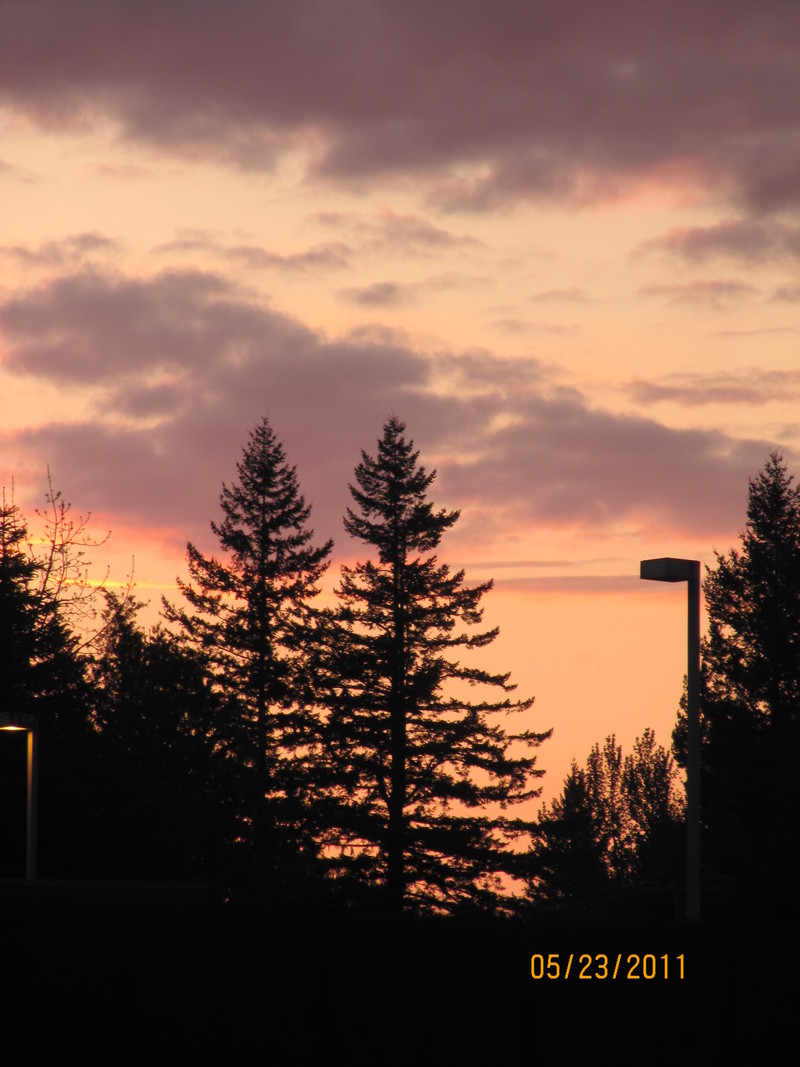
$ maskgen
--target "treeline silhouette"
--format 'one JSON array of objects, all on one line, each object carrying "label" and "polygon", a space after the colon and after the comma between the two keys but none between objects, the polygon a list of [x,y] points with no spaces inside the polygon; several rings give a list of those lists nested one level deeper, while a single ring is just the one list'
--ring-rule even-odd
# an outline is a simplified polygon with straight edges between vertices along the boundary
[{"label": "treeline silhouette", "polygon": [[[401,420],[388,418],[374,456],[364,451],[355,472],[344,529],[368,548],[368,559],[342,569],[334,607],[321,607],[317,596],[333,543],[316,543],[296,474],[266,419],[252,431],[233,482],[221,490],[222,521],[211,525],[221,553],[208,557],[190,542],[180,603],[164,601],[161,623],[146,630],[137,620],[142,604],[132,595],[104,591],[100,616],[91,623],[92,597],[84,569],[85,529],[51,488],[45,548],[30,548],[27,524],[12,498],[0,511],[0,711],[35,712],[40,724],[39,874],[42,878],[204,881],[225,905],[264,911],[520,915],[603,921],[609,918],[680,918],[685,884],[685,834],[678,768],[685,761],[685,721],[680,712],[671,754],[646,729],[626,756],[612,735],[572,767],[558,796],[535,817],[511,814],[540,794],[538,750],[550,732],[508,728],[509,715],[526,724],[533,698],[515,699],[510,678],[469,664],[469,652],[490,645],[498,630],[482,628],[482,602],[493,583],[470,586],[437,557],[437,548],[460,513],[436,509],[427,494],[436,475],[423,467]],[[702,736],[703,890],[714,915],[749,914],[761,907],[790,914],[798,847],[798,794],[793,784],[800,718],[800,493],[775,453],[749,488],[748,518],[739,549],[718,556],[704,583],[710,628],[702,649]],[[17,878],[24,868],[24,735],[3,735],[0,750],[0,877]]]}]

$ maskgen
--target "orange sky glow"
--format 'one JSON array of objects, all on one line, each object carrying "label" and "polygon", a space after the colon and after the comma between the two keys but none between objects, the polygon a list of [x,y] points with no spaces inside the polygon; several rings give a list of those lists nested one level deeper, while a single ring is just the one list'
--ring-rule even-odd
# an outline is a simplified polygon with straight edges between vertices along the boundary
[{"label": "orange sky glow", "polygon": [[331,587],[340,562],[360,557],[340,524],[360,448],[372,452],[389,413],[402,417],[425,465],[438,471],[433,500],[462,514],[438,555],[477,581],[495,578],[485,619],[502,630],[486,661],[536,698],[527,723],[555,734],[539,751],[546,798],[557,792],[571,762],[612,731],[625,748],[649,725],[667,745],[685,671],[685,589],[638,581],[640,559],[671,554],[712,562],[735,544],[746,518],[747,483],[775,447],[799,470],[800,227],[796,153],[787,149],[799,137],[797,14],[789,4],[704,5],[704,19],[683,1],[632,19],[625,3],[552,5],[350,0],[344,5],[193,2],[143,10],[128,0],[35,1],[0,9],[0,476],[31,522],[44,501],[49,464],[55,484],[107,542],[91,553],[94,575],[123,583],[130,570],[154,622],[161,592],[173,597],[187,539],[213,551],[209,525],[252,427],[266,414],[297,470],[318,538],[336,540]]}]

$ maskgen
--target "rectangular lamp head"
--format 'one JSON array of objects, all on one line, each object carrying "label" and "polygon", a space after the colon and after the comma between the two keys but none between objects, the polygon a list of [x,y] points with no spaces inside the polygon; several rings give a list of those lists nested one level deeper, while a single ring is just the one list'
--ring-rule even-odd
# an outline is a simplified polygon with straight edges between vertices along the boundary
[{"label": "rectangular lamp head", "polygon": [[26,713],[0,712],[0,730],[5,730],[10,731],[33,730],[35,723],[35,718],[33,714]]},{"label": "rectangular lamp head", "polygon": [[640,579],[666,582],[672,582],[689,581],[694,569],[699,567],[699,563],[695,561],[669,557],[664,557],[656,559],[644,560],[640,562]]}]

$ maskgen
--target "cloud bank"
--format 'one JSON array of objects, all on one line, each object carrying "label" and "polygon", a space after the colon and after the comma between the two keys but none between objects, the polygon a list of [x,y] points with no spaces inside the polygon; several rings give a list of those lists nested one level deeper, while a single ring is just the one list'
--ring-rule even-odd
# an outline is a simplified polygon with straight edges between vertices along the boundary
[{"label": "cloud bank", "polygon": [[297,467],[320,534],[342,540],[341,516],[348,501],[347,486],[362,448],[373,450],[385,418],[393,411],[405,421],[427,464],[440,470],[434,499],[470,511],[472,523],[490,528],[500,515],[518,529],[547,524],[605,530],[622,521],[705,533],[736,524],[747,477],[761,467],[768,442],[731,439],[722,432],[671,429],[652,419],[593,408],[579,391],[561,386],[551,369],[533,359],[504,360],[487,351],[429,352],[413,348],[399,336],[370,330],[338,339],[316,333],[213,272],[167,271],[143,278],[97,268],[56,277],[18,293],[0,308],[6,371],[68,389],[90,389],[90,415],[72,422],[48,422],[5,437],[5,452],[51,464],[88,509],[116,513],[124,521],[196,539],[215,515],[219,486],[231,477],[250,429],[266,414]]},{"label": "cloud bank", "polygon": [[211,160],[254,171],[271,169],[284,153],[302,144],[309,155],[309,174],[342,182],[417,172],[438,204],[455,209],[487,210],[522,197],[584,202],[615,195],[631,181],[676,181],[760,215],[800,206],[800,33],[800,10],[789,0],[712,0],[633,5],[626,0],[550,2],[471,0],[343,0],[333,5],[324,0],[175,0],[165,5],[146,0],[29,0],[0,8],[0,102],[46,127],[78,127],[101,115],[116,123],[121,137],[190,160]]}]

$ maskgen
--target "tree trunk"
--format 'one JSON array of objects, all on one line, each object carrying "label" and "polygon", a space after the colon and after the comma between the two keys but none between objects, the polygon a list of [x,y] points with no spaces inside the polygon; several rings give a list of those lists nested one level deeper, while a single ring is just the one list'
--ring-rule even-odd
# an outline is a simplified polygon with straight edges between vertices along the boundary
[{"label": "tree trunk", "polygon": [[404,812],[406,795],[406,725],[404,652],[405,648],[404,617],[401,593],[401,580],[402,563],[395,564],[394,584],[394,633],[391,670],[390,714],[391,732],[391,786],[389,803],[387,892],[391,910],[402,911],[405,889],[405,825]]}]

